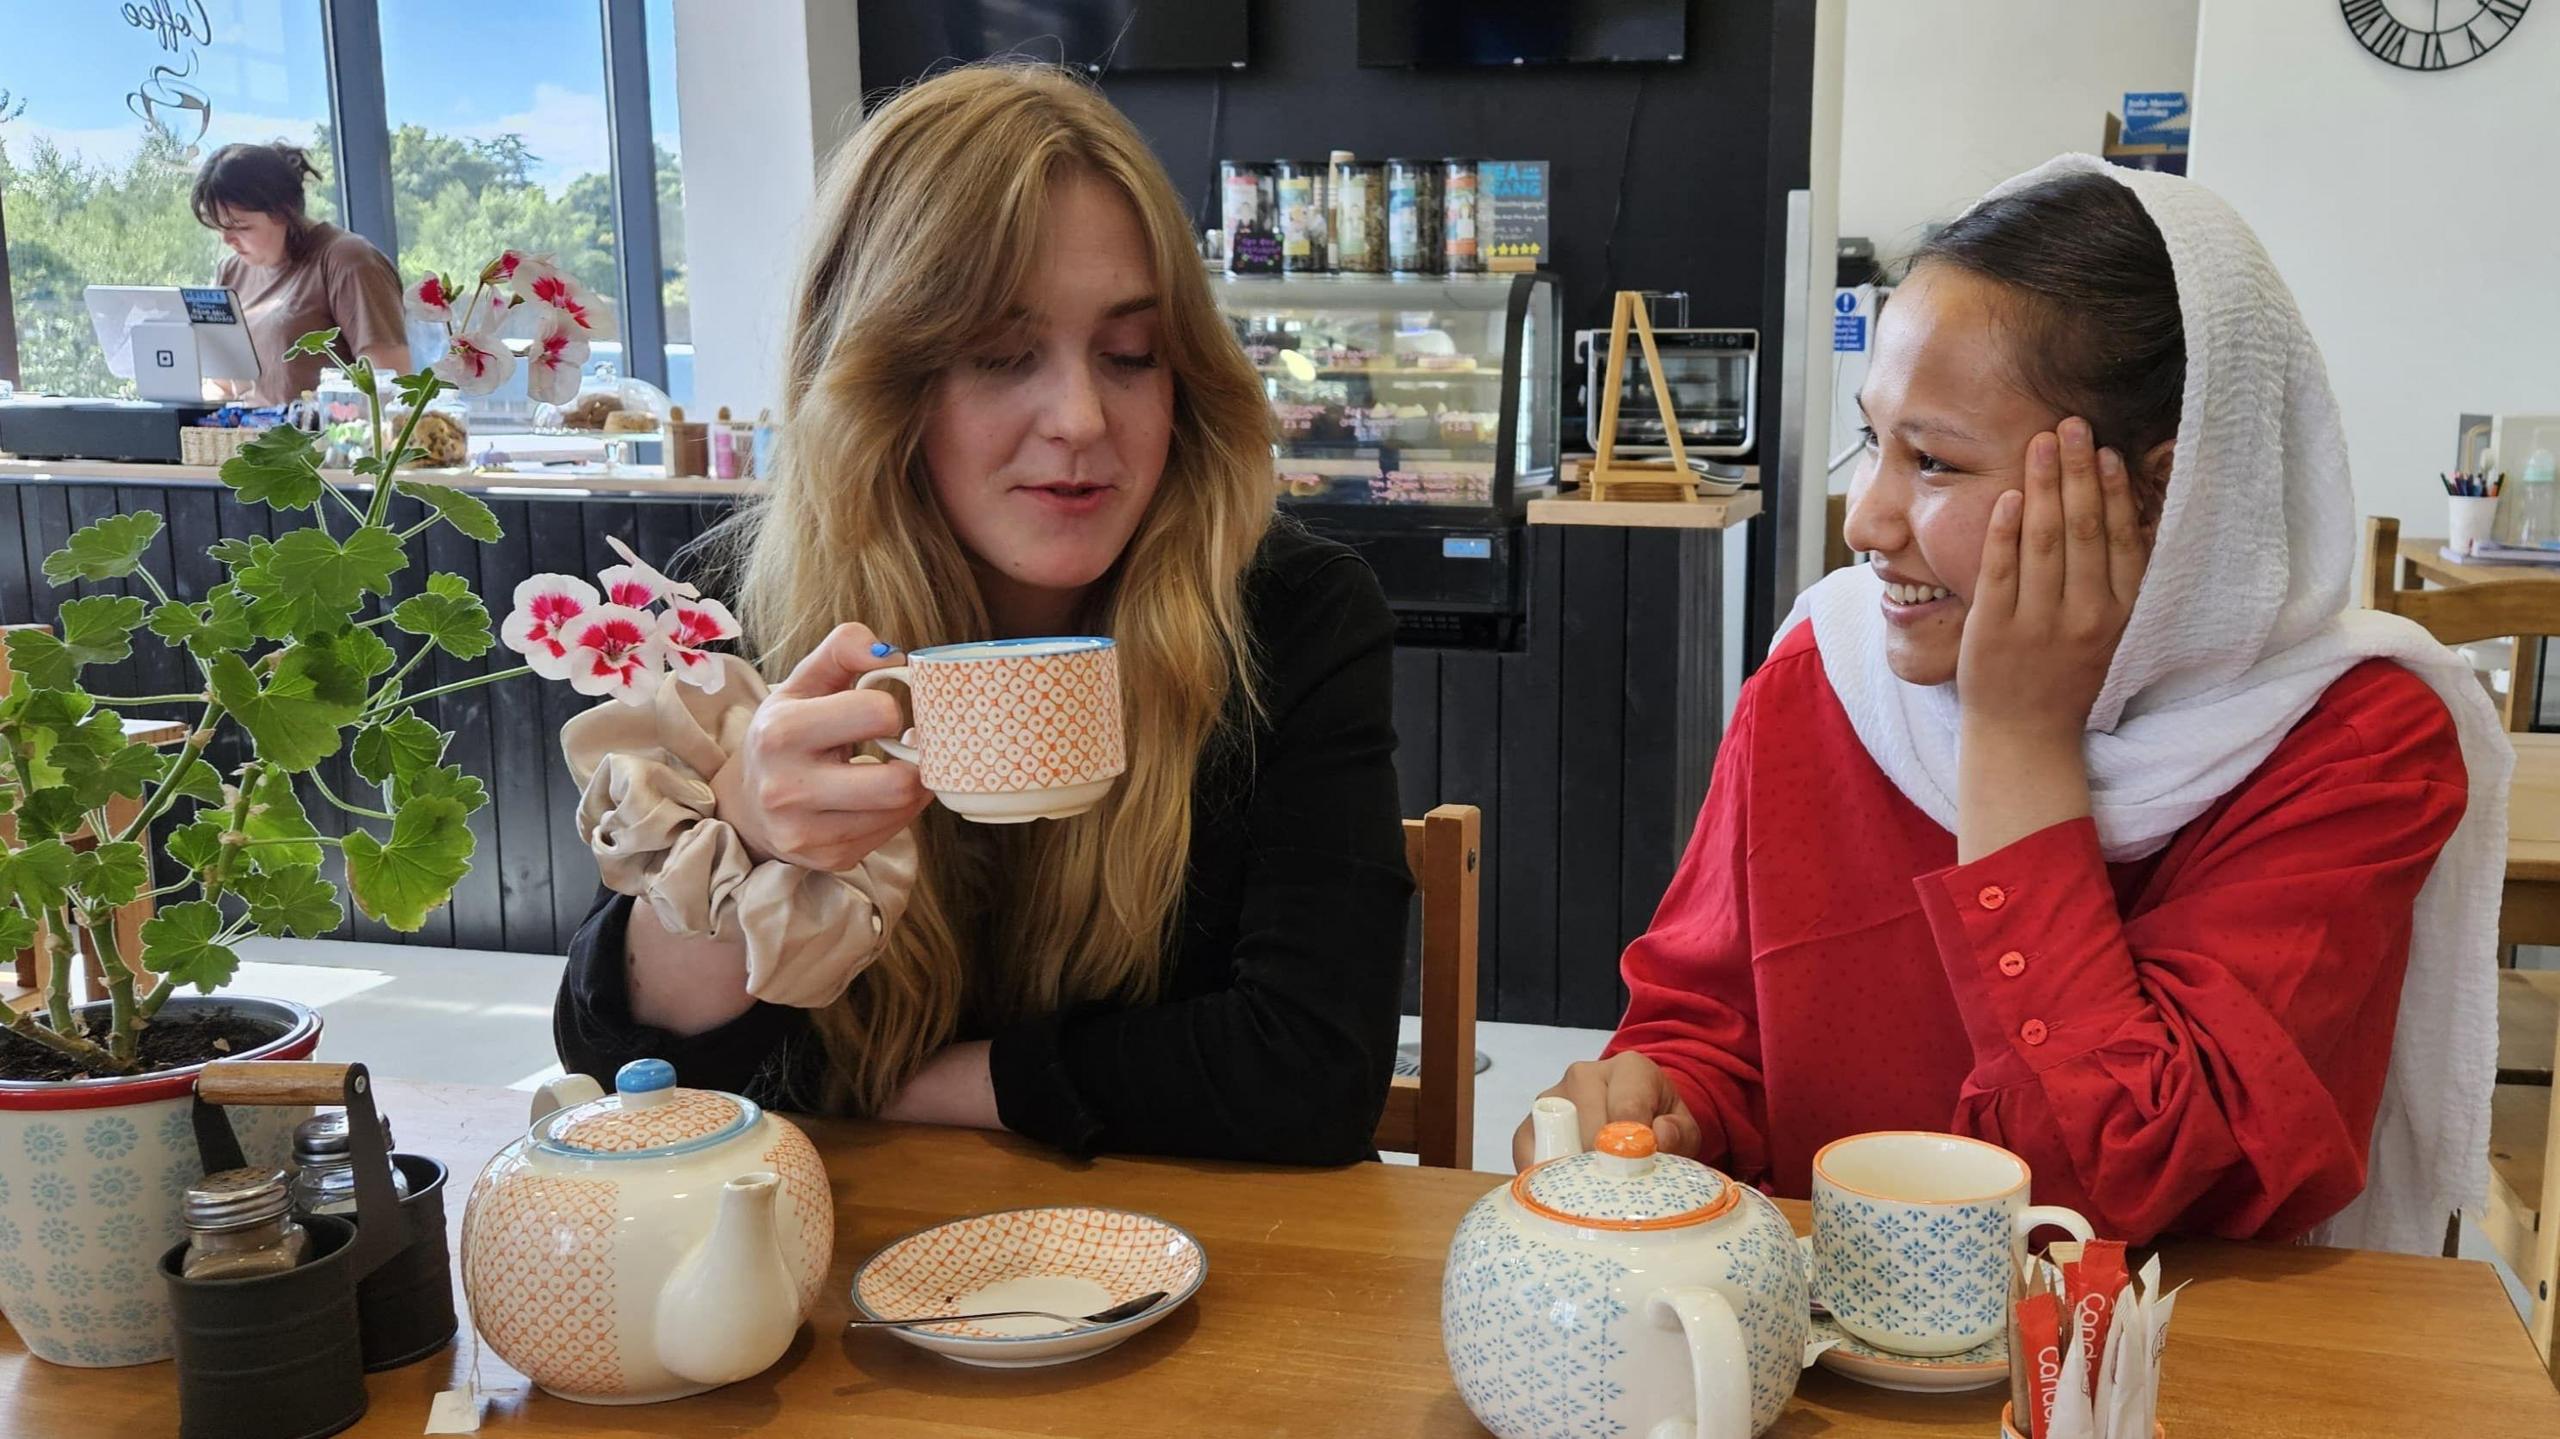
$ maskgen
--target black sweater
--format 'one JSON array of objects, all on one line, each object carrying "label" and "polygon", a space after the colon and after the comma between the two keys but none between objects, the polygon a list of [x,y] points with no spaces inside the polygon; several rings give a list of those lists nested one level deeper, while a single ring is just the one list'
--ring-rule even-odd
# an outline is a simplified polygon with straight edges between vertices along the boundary
[{"label": "black sweater", "polygon": [[[1264,720],[1245,738],[1232,720],[1199,766],[1182,914],[1160,1000],[1141,1007],[1088,1006],[968,1038],[990,1038],[993,1089],[1006,1127],[1080,1155],[1104,1150],[1322,1164],[1367,1157],[1392,1069],[1410,892],[1393,764],[1391,618],[1373,574],[1352,551],[1276,522],[1247,581],[1247,622],[1260,666]],[[631,898],[607,890],[572,942],[554,1019],[562,1064],[608,1083],[622,1062],[650,1055],[671,1061],[688,1086],[733,1090],[783,1109],[817,1109],[826,1060],[807,1011],[759,1002],[739,1019],[697,1036],[679,1037],[631,1018],[625,957]]]}]

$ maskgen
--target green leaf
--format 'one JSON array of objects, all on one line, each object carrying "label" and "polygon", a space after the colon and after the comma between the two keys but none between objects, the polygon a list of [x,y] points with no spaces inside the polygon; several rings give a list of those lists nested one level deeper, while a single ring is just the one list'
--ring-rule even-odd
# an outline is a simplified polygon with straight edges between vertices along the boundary
[{"label": "green leaf", "polygon": [[407,408],[414,410],[427,405],[441,392],[450,386],[430,369],[423,369],[415,373],[396,377],[393,385]]},{"label": "green leaf", "polygon": [[229,570],[262,563],[267,552],[272,549],[272,542],[263,537],[224,538],[207,547],[206,554]]},{"label": "green leaf", "polygon": [[65,783],[64,769],[52,757],[67,738],[75,748],[87,749],[81,726],[93,709],[92,697],[75,690],[47,689],[28,684],[15,686],[7,696],[0,696],[0,736],[5,736],[17,759],[27,767],[26,782],[36,790]]},{"label": "green leaf", "polygon": [[174,791],[176,795],[195,799],[207,804],[218,804],[222,799],[222,782],[218,771],[200,757],[190,757],[175,782]]},{"label": "green leaf", "polygon": [[141,844],[129,840],[102,843],[77,855],[70,881],[90,909],[111,909],[133,902],[149,882],[150,864]]},{"label": "green leaf", "polygon": [[274,639],[344,628],[366,593],[390,595],[392,576],[407,560],[397,534],[380,526],[364,526],[353,532],[343,544],[318,528],[296,530],[273,542],[261,561],[238,572],[237,584],[251,597],[250,618],[258,633]]},{"label": "green leaf", "polygon": [[309,820],[289,775],[270,768],[252,785],[250,811],[241,829],[249,839],[265,842],[247,852],[261,869],[272,870],[300,865],[319,866],[323,847],[316,842],[318,833]]},{"label": "green leaf", "polygon": [[60,636],[38,630],[10,630],[5,641],[11,668],[31,686],[65,691],[77,686],[79,669],[90,664],[115,663],[131,655],[131,632],[142,623],[146,606],[140,598],[129,596],[91,596],[64,602],[59,615]]},{"label": "green leaf", "polygon": [[270,427],[222,463],[217,474],[223,483],[232,488],[244,503],[263,503],[280,510],[305,510],[320,501],[324,484],[319,465],[318,436],[285,424]]},{"label": "green leaf", "polygon": [[35,923],[24,911],[13,907],[0,908],[0,955],[13,955],[32,946],[37,930]]},{"label": "green leaf", "polygon": [[356,673],[369,680],[390,670],[397,663],[397,657],[390,645],[372,629],[350,628],[330,637],[327,644],[340,660]]},{"label": "green leaf", "polygon": [[395,777],[390,789],[391,803],[398,807],[420,798],[448,798],[461,803],[467,813],[475,813],[488,803],[487,791],[479,777],[468,774],[458,765],[438,765],[430,768],[422,769],[407,777]]},{"label": "green leaf", "polygon": [[236,889],[250,904],[250,918],[263,935],[281,938],[291,932],[306,938],[318,938],[336,927],[344,915],[337,887],[322,878],[316,866],[289,866],[257,875],[243,876]]},{"label": "green leaf", "polygon": [[371,722],[358,733],[352,751],[353,767],[367,781],[379,786],[394,775],[405,781],[420,771],[438,766],[448,739],[435,726],[413,711],[403,711],[391,720]]},{"label": "green leaf", "polygon": [[342,728],[356,719],[365,698],[365,679],[329,648],[298,644],[285,651],[263,686],[239,655],[223,654],[212,665],[212,687],[221,704],[249,731],[259,758],[282,770],[297,773],[311,769],[340,748]]},{"label": "green leaf", "polygon": [[395,482],[396,493],[418,500],[467,537],[485,543],[496,542],[503,537],[503,529],[490,507],[475,494],[455,487],[403,479]]},{"label": "green leaf", "polygon": [[298,337],[286,352],[288,358],[310,355],[325,356],[338,339],[341,332],[337,326],[308,332]]},{"label": "green leaf", "polygon": [[446,652],[464,660],[475,659],[489,651],[494,644],[489,613],[476,595],[435,592],[432,578],[430,592],[410,597],[394,609],[392,623],[404,632],[422,636]]},{"label": "green leaf", "polygon": [[195,984],[200,992],[210,994],[228,982],[236,971],[239,957],[229,948],[214,941],[225,925],[220,906],[208,901],[192,901],[166,907],[142,927],[143,963],[151,971],[166,976],[168,984]]},{"label": "green leaf", "polygon": [[182,645],[200,659],[209,659],[221,652],[247,649],[255,637],[248,620],[248,605],[232,585],[218,585],[203,604],[171,600],[153,609],[148,624],[153,633],[172,645]]},{"label": "green leaf", "polygon": [[425,798],[405,802],[394,821],[389,844],[380,843],[369,831],[354,830],[345,837],[344,848],[348,880],[360,908],[398,932],[414,932],[422,927],[428,913],[444,904],[468,869],[474,843],[462,804],[449,798]]},{"label": "green leaf", "polygon": [[59,838],[49,838],[24,845],[15,851],[0,849],[0,897],[13,896],[31,912],[60,907],[65,901],[77,858],[75,852]]},{"label": "green leaf", "polygon": [[42,568],[48,580],[57,585],[77,579],[99,581],[121,577],[133,572],[162,527],[162,518],[155,512],[139,511],[107,517],[82,528],[71,537],[66,548],[47,557]]},{"label": "green leaf", "polygon": [[76,688],[78,667],[64,643],[49,632],[32,629],[10,630],[4,637],[9,666],[16,679],[32,687],[53,690],[70,690]]},{"label": "green leaf", "polygon": [[18,816],[21,833],[32,837],[53,838],[66,837],[79,829],[85,821],[85,810],[67,785],[55,785],[36,790],[25,799]]},{"label": "green leaf", "polygon": [[76,754],[68,749],[56,751],[72,796],[84,808],[104,805],[110,796],[141,797],[163,772],[163,762],[157,752],[146,744],[123,744],[102,758],[91,751]]},{"label": "green leaf", "polygon": [[225,829],[220,819],[200,817],[172,831],[165,843],[165,850],[172,858],[192,871],[217,870],[227,877],[228,867],[224,863],[226,852],[220,841]]}]

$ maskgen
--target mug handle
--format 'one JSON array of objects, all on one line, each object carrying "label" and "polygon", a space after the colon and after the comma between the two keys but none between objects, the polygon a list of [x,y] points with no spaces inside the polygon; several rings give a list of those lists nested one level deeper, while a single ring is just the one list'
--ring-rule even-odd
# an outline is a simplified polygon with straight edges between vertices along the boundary
[{"label": "mug handle", "polygon": [[[875,682],[896,682],[912,686],[910,666],[898,665],[865,673],[856,680],[855,691],[872,689]],[[920,755],[916,749],[895,739],[882,738],[876,742],[881,749],[895,759],[911,764],[921,764]]]},{"label": "mug handle", "polygon": [[1751,1439],[1751,1380],[1748,1351],[1737,1316],[1725,1296],[1705,1286],[1685,1286],[1664,1290],[1647,1301],[1646,1314],[1656,1328],[1681,1330],[1691,1355],[1694,1419],[1666,1419],[1650,1430],[1646,1439]]},{"label": "mug handle", "polygon": [[2079,1242],[2086,1243],[2094,1239],[2094,1229],[2087,1219],[2076,1211],[2065,1206],[2033,1205],[2021,1210],[2013,1221],[2011,1243],[2013,1262],[2018,1270],[2023,1271],[2025,1259],[2029,1252],[2029,1240],[2038,1228],[2052,1226],[2069,1231]]}]

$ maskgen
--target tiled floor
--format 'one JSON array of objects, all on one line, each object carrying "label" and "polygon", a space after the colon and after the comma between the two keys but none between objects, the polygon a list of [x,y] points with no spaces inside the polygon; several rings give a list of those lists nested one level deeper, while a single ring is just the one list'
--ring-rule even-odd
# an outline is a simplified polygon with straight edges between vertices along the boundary
[{"label": "tiled floor", "polygon": [[[558,1073],[548,1020],[563,961],[542,956],[331,941],[254,941],[240,946],[245,960],[236,990],[295,1000],[323,1011],[327,1023],[318,1057],[362,1061],[381,1077],[531,1088]],[[1508,1173],[1511,1137],[1533,1098],[1556,1080],[1569,1062],[1596,1056],[1606,1031],[1488,1023],[1479,1025],[1479,1048],[1493,1063],[1477,1077],[1475,1163],[1478,1169]],[[2462,1257],[2497,1262],[2484,1234],[2465,1221]],[[2514,1275],[2498,1264],[2498,1271],[2520,1313],[2529,1306],[2525,1291]],[[1404,1038],[1415,1038],[1415,1020],[1406,1020]]]}]

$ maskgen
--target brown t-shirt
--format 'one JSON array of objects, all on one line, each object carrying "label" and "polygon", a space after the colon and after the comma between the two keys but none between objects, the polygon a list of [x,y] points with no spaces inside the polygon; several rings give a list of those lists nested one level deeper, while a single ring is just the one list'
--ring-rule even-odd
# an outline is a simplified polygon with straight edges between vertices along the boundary
[{"label": "brown t-shirt", "polygon": [[249,266],[236,255],[227,255],[218,266],[217,283],[238,292],[261,368],[261,379],[245,398],[260,404],[282,404],[317,386],[324,358],[307,355],[285,360],[284,353],[303,334],[335,326],[341,330],[339,349],[351,357],[372,346],[406,343],[400,280],[390,261],[367,239],[324,222],[314,226],[302,257],[274,267]]}]

